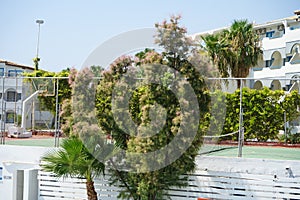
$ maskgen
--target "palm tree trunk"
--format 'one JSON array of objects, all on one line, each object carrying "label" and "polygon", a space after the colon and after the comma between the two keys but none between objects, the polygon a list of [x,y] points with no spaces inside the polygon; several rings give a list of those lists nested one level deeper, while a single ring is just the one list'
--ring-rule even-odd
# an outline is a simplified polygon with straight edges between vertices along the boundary
[{"label": "palm tree trunk", "polygon": [[86,181],[86,186],[87,190],[88,200],[98,200],[96,190],[95,192],[94,182],[89,180]]}]

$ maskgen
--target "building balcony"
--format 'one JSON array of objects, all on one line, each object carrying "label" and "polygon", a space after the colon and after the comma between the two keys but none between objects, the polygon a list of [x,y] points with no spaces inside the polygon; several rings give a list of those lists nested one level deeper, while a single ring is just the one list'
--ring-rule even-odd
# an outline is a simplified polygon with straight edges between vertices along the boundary
[{"label": "building balcony", "polygon": [[286,42],[285,41],[285,36],[281,37],[275,38],[270,38],[266,37],[262,39],[262,45],[264,49],[264,50],[277,49],[285,47]]},{"label": "building balcony", "polygon": [[278,66],[280,65],[276,66],[272,66],[268,67],[271,69],[279,69],[283,66]]},{"label": "building balcony", "polygon": [[[23,87],[23,79],[17,78],[16,80],[16,77],[5,77],[4,82],[4,83],[5,88],[13,88],[19,90]],[[3,83],[2,77],[0,80],[0,88],[2,87]]]},{"label": "building balcony", "polygon": [[257,67],[252,67],[252,70],[255,71],[262,71],[263,69],[263,67],[255,66]]},{"label": "building balcony", "polygon": [[285,37],[285,41],[287,42],[296,41],[294,40],[299,40],[300,30],[300,28],[297,28],[288,30],[287,31],[284,37]]}]

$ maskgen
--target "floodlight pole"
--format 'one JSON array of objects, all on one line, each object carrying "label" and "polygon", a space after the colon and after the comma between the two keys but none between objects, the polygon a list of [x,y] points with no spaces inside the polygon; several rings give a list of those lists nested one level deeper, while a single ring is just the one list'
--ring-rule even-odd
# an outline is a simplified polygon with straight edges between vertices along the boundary
[{"label": "floodlight pole", "polygon": [[37,48],[36,57],[34,59],[35,69],[38,70],[38,64],[40,60],[39,55],[39,49],[40,33],[40,25],[44,23],[44,21],[42,20],[36,20],[36,22],[38,25],[38,33],[37,44]]},{"label": "floodlight pole", "polygon": [[244,80],[240,79],[240,104],[239,121],[239,129],[238,146],[238,157],[242,157],[242,150],[244,138],[244,132],[243,123],[243,119],[242,102],[242,95],[243,81]]}]

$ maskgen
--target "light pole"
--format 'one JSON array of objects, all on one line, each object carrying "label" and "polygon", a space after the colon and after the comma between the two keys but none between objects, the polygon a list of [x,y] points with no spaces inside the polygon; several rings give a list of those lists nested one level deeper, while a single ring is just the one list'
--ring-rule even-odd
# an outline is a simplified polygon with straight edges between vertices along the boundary
[{"label": "light pole", "polygon": [[36,22],[38,25],[38,32],[37,45],[37,49],[36,56],[33,60],[35,65],[35,70],[38,70],[38,66],[40,59],[38,53],[39,55],[39,48],[40,32],[40,25],[44,23],[44,21],[39,19],[40,20],[36,20]]}]

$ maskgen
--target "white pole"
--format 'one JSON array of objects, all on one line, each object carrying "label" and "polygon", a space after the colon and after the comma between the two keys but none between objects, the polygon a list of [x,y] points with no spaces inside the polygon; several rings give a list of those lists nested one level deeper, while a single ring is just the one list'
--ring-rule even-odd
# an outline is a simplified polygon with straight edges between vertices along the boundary
[{"label": "white pole", "polygon": [[27,107],[27,103],[38,95],[39,91],[37,91],[35,92],[24,100],[23,102],[22,111],[22,115],[21,128],[27,129],[25,128],[27,128],[26,125],[26,117]]},{"label": "white pole", "polygon": [[32,103],[32,124],[31,128],[34,133],[35,125],[35,102],[33,98]]},{"label": "white pole", "polygon": [[2,99],[1,103],[2,101],[1,108],[2,109],[1,116],[1,144],[5,144],[5,130],[4,126],[5,128],[4,123],[5,123],[4,118],[5,120],[4,115],[5,115],[4,108],[4,94],[5,90],[4,86],[5,82],[5,75],[3,75],[2,80]]},{"label": "white pole", "polygon": [[[58,129],[57,142],[57,147],[59,147],[59,143],[60,131],[60,115],[58,114],[57,129]],[[61,107],[60,109],[60,104],[58,104],[58,112],[59,114]]]},{"label": "white pole", "polygon": [[38,23],[38,33],[37,46],[37,50],[36,57],[38,58],[39,51],[39,47],[40,33],[40,23]]},{"label": "white pole", "polygon": [[244,81],[240,80],[240,104],[239,121],[239,130],[238,147],[238,157],[242,157],[242,149],[244,137],[243,134],[244,134],[243,127],[243,120],[242,103],[242,94],[243,82]]},{"label": "white pole", "polygon": [[37,47],[36,58],[40,58],[38,57],[39,55],[39,49],[40,35],[40,25],[44,23],[44,21],[42,20],[36,20],[36,22],[38,25],[38,34],[37,43]]},{"label": "white pole", "polygon": [[287,143],[287,122],[286,115],[286,111],[284,111],[284,133],[285,143]]},{"label": "white pole", "polygon": [[59,112],[58,114],[59,110],[58,112],[59,109],[58,104],[58,95],[59,79],[56,79],[57,83],[56,88],[56,107],[55,122],[55,147],[58,147],[59,146],[58,141],[59,132],[58,127],[58,118]]}]

